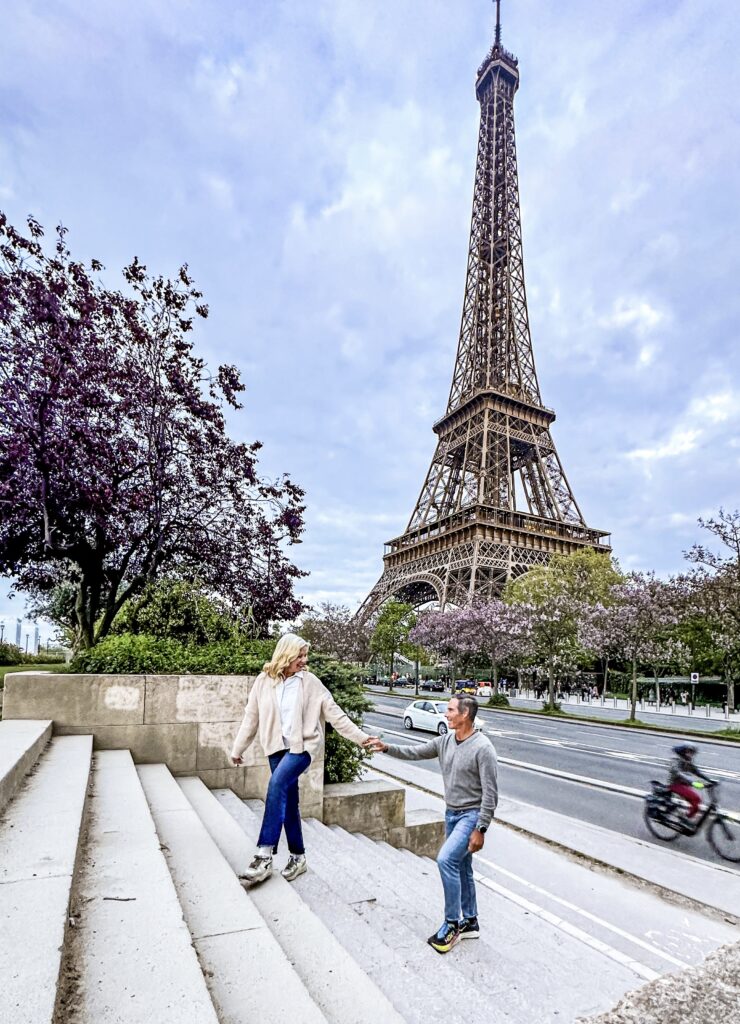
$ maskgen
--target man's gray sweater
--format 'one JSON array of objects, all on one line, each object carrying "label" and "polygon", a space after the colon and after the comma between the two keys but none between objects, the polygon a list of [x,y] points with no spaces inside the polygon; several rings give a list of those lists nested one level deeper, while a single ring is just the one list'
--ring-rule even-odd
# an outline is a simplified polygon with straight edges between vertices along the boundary
[{"label": "man's gray sweater", "polygon": [[479,809],[478,825],[488,826],[496,809],[498,798],[497,773],[497,761],[494,748],[490,741],[477,731],[461,742],[456,741],[455,733],[451,731],[426,743],[406,746],[388,745],[387,754],[399,759],[412,760],[439,758],[444,785],[446,806],[452,810]]}]

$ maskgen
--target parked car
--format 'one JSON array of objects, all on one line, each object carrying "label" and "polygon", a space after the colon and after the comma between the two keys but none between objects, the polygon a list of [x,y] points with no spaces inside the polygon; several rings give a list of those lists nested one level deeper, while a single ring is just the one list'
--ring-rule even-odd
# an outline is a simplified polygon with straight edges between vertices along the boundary
[{"label": "parked car", "polygon": [[461,692],[468,693],[475,696],[478,692],[478,689],[476,681],[471,679],[459,679],[455,681],[454,688],[455,693]]},{"label": "parked car", "polygon": [[493,691],[492,683],[489,681],[479,681],[477,692],[478,696],[482,696],[488,697],[492,695]]},{"label": "parked car", "polygon": [[429,692],[445,692],[445,685],[439,680],[426,680],[420,684],[422,689]]},{"label": "parked car", "polygon": [[[442,701],[418,700],[408,705],[404,712],[404,727],[408,730],[415,728],[432,732],[442,735],[448,732],[448,727],[445,715],[447,708],[448,702]],[[477,716],[473,723],[477,730],[482,729],[482,724]]]}]

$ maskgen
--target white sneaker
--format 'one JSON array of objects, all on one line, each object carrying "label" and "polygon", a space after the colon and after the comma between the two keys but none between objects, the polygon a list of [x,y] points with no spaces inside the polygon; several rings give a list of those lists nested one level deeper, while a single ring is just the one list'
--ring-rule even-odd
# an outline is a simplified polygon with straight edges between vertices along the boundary
[{"label": "white sneaker", "polygon": [[306,855],[297,855],[291,854],[287,863],[281,873],[285,880],[292,881],[307,870]]},{"label": "white sneaker", "polygon": [[264,881],[272,872],[272,857],[255,855],[249,866],[243,874],[239,875],[240,881],[250,884],[254,884]]}]

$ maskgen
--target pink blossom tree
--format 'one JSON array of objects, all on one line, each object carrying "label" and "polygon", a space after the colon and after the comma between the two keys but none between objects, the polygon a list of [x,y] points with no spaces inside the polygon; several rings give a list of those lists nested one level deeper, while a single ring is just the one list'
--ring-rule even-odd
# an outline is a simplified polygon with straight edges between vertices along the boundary
[{"label": "pink blossom tree", "polygon": [[654,573],[632,572],[613,591],[614,603],[607,607],[599,606],[583,616],[589,634],[584,640],[591,649],[599,652],[607,651],[631,664],[631,694],[630,720],[635,721],[637,698],[637,667],[641,662],[652,659],[656,661],[670,660],[671,653],[675,653],[675,640],[669,632],[678,622],[680,597],[675,583],[666,583],[657,578]]}]

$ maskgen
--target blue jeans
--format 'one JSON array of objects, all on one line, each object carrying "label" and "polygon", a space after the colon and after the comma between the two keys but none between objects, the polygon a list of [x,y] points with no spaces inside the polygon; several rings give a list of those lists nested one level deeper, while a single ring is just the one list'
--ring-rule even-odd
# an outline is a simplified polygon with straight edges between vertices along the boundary
[{"label": "blue jeans", "polygon": [[477,916],[477,904],[472,862],[473,855],[468,850],[468,842],[480,816],[477,809],[456,811],[447,809],[445,816],[446,839],[436,859],[443,885],[445,904],[445,919],[449,921],[458,921],[462,918],[472,918]]},{"label": "blue jeans", "polygon": [[265,801],[265,810],[257,845],[261,847],[271,846],[276,853],[281,833],[284,826],[290,854],[301,854],[305,852],[300,817],[298,779],[309,766],[312,757],[307,753],[293,754],[285,749],[268,756],[268,760],[272,774]]}]

